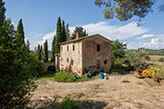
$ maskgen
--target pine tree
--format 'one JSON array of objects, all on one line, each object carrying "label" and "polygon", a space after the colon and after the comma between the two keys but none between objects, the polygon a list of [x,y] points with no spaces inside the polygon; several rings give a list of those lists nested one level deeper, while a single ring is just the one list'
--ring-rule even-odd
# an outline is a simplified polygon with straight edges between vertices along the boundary
[{"label": "pine tree", "polygon": [[76,39],[76,34],[78,31],[81,35],[81,37],[84,37],[89,35],[86,33],[86,29],[85,31],[83,27],[76,27],[71,37],[70,36],[71,41],[72,39]]},{"label": "pine tree", "polygon": [[6,8],[4,6],[5,2],[2,1],[4,0],[0,0],[0,27],[4,26],[3,25],[4,20],[5,22],[5,14]]},{"label": "pine tree", "polygon": [[17,33],[16,31],[17,36],[17,40],[19,40],[20,44],[20,46],[25,43],[24,40],[25,36],[24,35],[23,25],[22,20],[21,18],[20,20],[17,27]]},{"label": "pine tree", "polygon": [[65,23],[63,19],[62,24],[62,41],[61,42],[67,41],[66,40],[66,36]]},{"label": "pine tree", "polygon": [[70,35],[69,24],[67,22],[66,29],[66,41],[70,40]]},{"label": "pine tree", "polygon": [[55,53],[60,53],[60,47],[59,43],[63,42],[62,41],[62,34],[61,21],[60,17],[59,16],[57,23],[56,37],[55,42]]},{"label": "pine tree", "polygon": [[48,43],[46,38],[46,41],[44,43],[44,56],[43,61],[44,63],[48,62]]},{"label": "pine tree", "polygon": [[52,43],[51,56],[51,61],[54,62],[55,60],[54,53],[55,55],[55,40],[56,36],[54,36]]}]

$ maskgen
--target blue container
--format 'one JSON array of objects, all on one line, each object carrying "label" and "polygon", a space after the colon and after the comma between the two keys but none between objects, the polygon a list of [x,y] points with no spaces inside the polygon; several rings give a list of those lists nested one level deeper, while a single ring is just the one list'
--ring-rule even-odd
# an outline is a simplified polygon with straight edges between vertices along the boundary
[{"label": "blue container", "polygon": [[76,76],[73,76],[73,79],[76,79]]},{"label": "blue container", "polygon": [[87,72],[85,75],[85,76],[87,80],[89,76]]},{"label": "blue container", "polygon": [[102,71],[100,74],[100,79],[104,79],[104,75]]}]

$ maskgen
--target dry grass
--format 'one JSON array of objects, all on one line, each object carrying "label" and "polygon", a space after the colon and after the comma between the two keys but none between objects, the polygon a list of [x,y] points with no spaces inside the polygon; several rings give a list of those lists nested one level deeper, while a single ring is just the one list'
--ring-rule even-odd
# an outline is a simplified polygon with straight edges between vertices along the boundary
[{"label": "dry grass", "polygon": [[164,65],[164,62],[159,62],[157,61],[161,58],[164,58],[164,56],[160,55],[149,55],[150,59],[150,61],[148,61],[148,63],[161,65]]},{"label": "dry grass", "polygon": [[149,55],[151,61],[157,61],[161,58],[164,58],[164,56],[160,55]]}]

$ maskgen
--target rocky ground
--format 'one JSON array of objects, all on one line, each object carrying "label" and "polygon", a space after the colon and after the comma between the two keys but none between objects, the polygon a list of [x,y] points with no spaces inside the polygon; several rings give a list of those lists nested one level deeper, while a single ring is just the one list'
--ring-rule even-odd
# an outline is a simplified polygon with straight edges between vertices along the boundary
[{"label": "rocky ground", "polygon": [[155,81],[152,79],[147,78],[141,79],[131,76],[133,75],[128,74],[127,75],[113,76],[109,76],[109,79],[107,80],[100,79],[98,78],[94,80],[82,82],[74,83],[62,83],[56,82],[52,80],[46,80],[47,84],[39,83],[37,90],[35,91],[33,97],[30,99],[33,101],[33,105],[34,107],[40,103],[40,106],[48,104],[51,100],[53,100],[55,96],[62,96],[60,97],[58,102],[62,102],[61,101],[62,98],[69,95],[73,97],[73,96],[78,97],[81,92],[85,95],[80,98],[81,102],[82,100],[86,100],[90,101],[91,105],[90,104],[90,109],[94,109],[99,108],[101,107],[105,109],[110,107],[110,109],[164,109],[164,82],[163,80],[159,83]]}]

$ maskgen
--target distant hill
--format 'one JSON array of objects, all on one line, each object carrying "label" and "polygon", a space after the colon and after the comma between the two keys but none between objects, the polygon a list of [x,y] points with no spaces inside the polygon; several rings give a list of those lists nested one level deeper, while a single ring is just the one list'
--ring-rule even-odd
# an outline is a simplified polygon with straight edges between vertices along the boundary
[{"label": "distant hill", "polygon": [[[137,49],[142,49],[146,51],[148,54],[149,55],[164,55],[164,49],[158,49],[160,50],[152,49],[140,48]],[[128,49],[131,50],[137,50],[135,49]],[[128,51],[127,49],[126,51]]]}]

